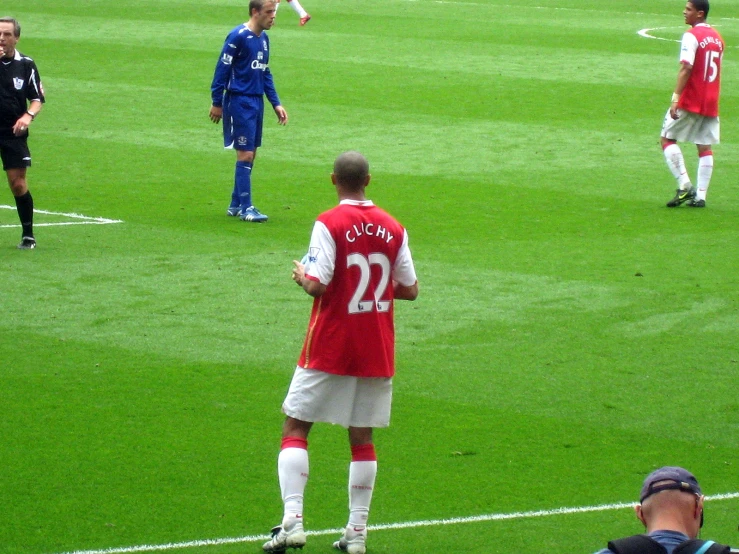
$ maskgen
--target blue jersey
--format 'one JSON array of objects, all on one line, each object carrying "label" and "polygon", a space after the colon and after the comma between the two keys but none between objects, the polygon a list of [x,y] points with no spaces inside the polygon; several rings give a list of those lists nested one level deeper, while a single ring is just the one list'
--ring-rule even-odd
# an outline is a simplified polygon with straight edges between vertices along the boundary
[{"label": "blue jersey", "polygon": [[[663,546],[668,554],[672,554],[676,547],[685,541],[689,540],[688,536],[676,531],[662,530],[658,530],[650,533],[647,535]],[[604,549],[595,554],[615,554],[609,549]]]},{"label": "blue jersey", "polygon": [[212,94],[212,104],[217,107],[222,107],[224,92],[236,95],[266,95],[273,108],[281,104],[274,86],[272,75],[269,68],[269,39],[265,30],[258,36],[244,24],[232,30],[227,37],[218,62],[216,66],[211,88]]}]

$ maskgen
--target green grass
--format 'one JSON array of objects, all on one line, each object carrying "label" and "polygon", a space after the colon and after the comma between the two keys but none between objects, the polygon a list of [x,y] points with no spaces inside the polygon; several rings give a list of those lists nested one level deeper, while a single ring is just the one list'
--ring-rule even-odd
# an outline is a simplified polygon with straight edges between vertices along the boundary
[{"label": "green grass", "polygon": [[[682,4],[669,1],[522,0],[511,3],[304,0],[314,19],[302,29],[286,4],[270,34],[274,77],[291,122],[283,129],[269,115],[254,172],[255,203],[271,217],[267,225],[248,225],[225,217],[233,170],[233,153],[221,151],[219,129],[208,121],[210,79],[223,37],[246,16],[245,4],[218,0],[24,0],[14,11],[24,27],[19,49],[37,60],[49,101],[32,128],[30,184],[38,209],[122,220],[120,224],[37,227],[38,250],[15,251],[19,229],[0,227],[0,377],[1,550],[10,554],[43,554],[263,535],[280,519],[281,506],[275,468],[282,417],[279,410],[302,343],[311,302],[290,280],[291,261],[304,254],[314,217],[337,201],[328,177],[336,154],[359,148],[372,163],[371,197],[407,225],[420,282],[419,300],[397,305],[397,374],[392,426],[376,434],[380,466],[370,522],[376,525],[633,502],[645,474],[659,465],[682,464],[696,473],[707,494],[739,493],[738,302],[737,274],[739,130],[739,0],[713,2],[710,19],[728,42],[723,74],[722,135],[706,210],[664,209],[674,187],[658,145],[659,130],[676,75]],[[373,531],[369,553],[484,552],[594,552],[610,539],[642,530],[628,509]],[[311,476],[306,495],[306,521],[311,530],[335,529],[345,523],[348,450],[343,429],[319,425],[311,436]],[[708,501],[704,537],[736,544],[738,499]],[[227,554],[260,550],[258,541],[169,550],[181,554]],[[311,537],[304,554],[329,552],[333,535]],[[0,210],[0,226],[17,223],[13,210]],[[67,221],[63,216],[38,214],[37,224]],[[696,173],[694,149],[684,147],[690,174]],[[637,36],[642,28],[656,28],[657,41]]]}]

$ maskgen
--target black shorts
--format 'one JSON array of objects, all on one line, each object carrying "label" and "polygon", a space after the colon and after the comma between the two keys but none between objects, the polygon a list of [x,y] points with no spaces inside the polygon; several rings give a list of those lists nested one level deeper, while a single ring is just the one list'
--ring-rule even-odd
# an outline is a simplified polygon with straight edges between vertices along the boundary
[{"label": "black shorts", "polygon": [[8,138],[0,138],[0,157],[2,158],[3,170],[27,168],[31,166],[31,155],[28,147],[27,136]]}]

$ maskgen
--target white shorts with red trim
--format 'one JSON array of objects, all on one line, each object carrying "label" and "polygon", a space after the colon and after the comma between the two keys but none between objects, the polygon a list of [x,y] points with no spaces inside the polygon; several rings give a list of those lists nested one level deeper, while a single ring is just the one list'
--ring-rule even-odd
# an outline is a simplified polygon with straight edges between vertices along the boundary
[{"label": "white shorts with red trim", "polygon": [[281,410],[288,416],[307,422],[325,422],[340,425],[344,427],[376,428],[389,426],[392,397],[392,378],[363,378],[331,374],[321,371],[297,367]]},{"label": "white shorts with red trim", "polygon": [[680,109],[677,110],[679,118],[676,120],[672,118],[668,109],[663,123],[661,135],[664,138],[681,142],[690,142],[695,144],[706,145],[718,144],[720,141],[720,125],[718,117],[707,117]]}]

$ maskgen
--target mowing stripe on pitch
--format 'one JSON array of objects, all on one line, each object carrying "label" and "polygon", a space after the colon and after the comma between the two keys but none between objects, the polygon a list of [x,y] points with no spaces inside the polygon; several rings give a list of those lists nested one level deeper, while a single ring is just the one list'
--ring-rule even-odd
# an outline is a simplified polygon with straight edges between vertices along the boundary
[{"label": "mowing stripe on pitch", "polygon": [[[34,223],[34,227],[66,226],[73,225],[101,225],[123,223],[123,220],[118,220],[99,217],[94,217],[71,213],[56,212],[34,209],[34,213],[48,215],[59,216],[80,221],[65,221],[50,223]],[[21,224],[6,224],[0,226],[0,228],[20,228]],[[16,210],[16,207],[7,205],[0,205],[0,209]]]},{"label": "mowing stripe on pitch", "polygon": [[[625,509],[633,507],[636,502],[626,502],[595,506],[577,507],[565,507],[547,510],[493,514],[442,519],[414,521],[386,524],[369,525],[369,529],[375,531],[449,525],[493,521],[530,518]],[[82,550],[63,554],[133,554],[141,552],[154,552],[199,547],[255,542],[268,540],[271,536],[265,534],[228,538],[199,540],[184,542],[155,545],[145,545],[126,547],[117,547],[98,550]],[[305,532],[308,536],[338,535],[342,533],[344,529],[340,528]],[[706,496],[706,501],[733,499],[739,498],[739,492]]]}]

